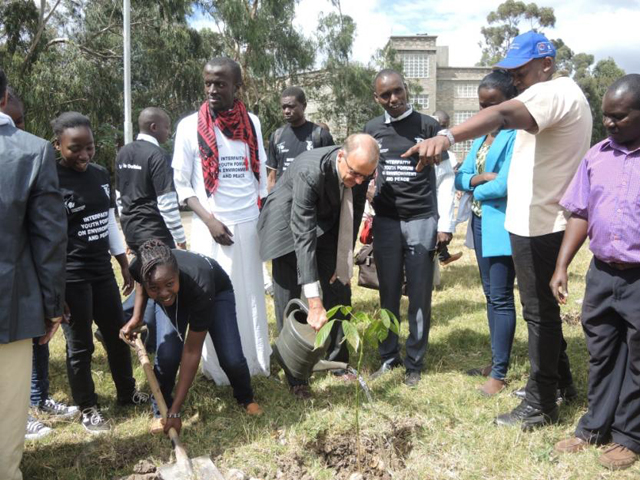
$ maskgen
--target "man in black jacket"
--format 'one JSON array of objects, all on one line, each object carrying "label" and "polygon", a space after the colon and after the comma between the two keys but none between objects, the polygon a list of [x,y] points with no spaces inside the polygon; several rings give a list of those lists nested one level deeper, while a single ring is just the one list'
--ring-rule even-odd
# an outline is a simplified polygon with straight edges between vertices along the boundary
[{"label": "man in black jacket", "polygon": [[[353,247],[364,209],[366,190],[370,179],[376,168],[379,155],[378,145],[370,135],[356,134],[347,138],[343,147],[326,147],[305,152],[296,158],[267,198],[258,223],[261,257],[265,261],[273,258],[273,268],[276,316],[279,331],[282,327],[284,309],[291,298],[299,298],[303,290],[309,302],[308,324],[318,331],[327,321],[326,310],[336,305],[349,305],[351,300],[350,276],[353,259]],[[340,344],[343,329],[338,324],[332,331],[328,359],[338,361],[348,361],[348,353],[345,343]],[[308,397],[307,385],[293,385],[296,396]],[[350,252],[346,251],[346,242],[350,247]],[[347,243],[344,235],[349,235]]]},{"label": "man in black jacket", "polygon": [[[0,190],[2,197],[0,204],[0,222],[3,227],[0,233],[0,291],[4,292],[0,299],[0,413],[0,478],[8,480],[21,480],[22,476],[19,467],[22,456],[28,408],[32,360],[32,338],[41,336],[40,343],[46,343],[53,336],[62,319],[64,288],[66,249],[66,215],[62,197],[59,191],[53,148],[49,142],[17,129],[9,116],[0,112],[0,167],[3,173],[0,177]],[[7,78],[0,68],[0,110],[7,104]]]}]

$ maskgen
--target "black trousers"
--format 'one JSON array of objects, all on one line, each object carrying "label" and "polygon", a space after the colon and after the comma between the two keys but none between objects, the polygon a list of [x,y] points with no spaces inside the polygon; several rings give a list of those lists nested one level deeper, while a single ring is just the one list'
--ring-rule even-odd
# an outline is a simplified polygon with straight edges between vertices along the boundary
[{"label": "black trousers", "polygon": [[67,282],[65,299],[69,307],[71,316],[70,323],[62,325],[66,341],[66,362],[69,381],[74,402],[82,409],[97,405],[97,397],[91,373],[91,362],[94,349],[92,326],[92,320],[96,322],[103,336],[111,374],[116,387],[118,400],[130,400],[135,388],[135,381],[132,374],[132,366],[129,346],[119,339],[119,330],[124,324],[123,311],[120,295],[115,278],[111,277],[91,282]]},{"label": "black trousers", "polygon": [[[274,302],[278,331],[281,331],[284,320],[284,309],[291,299],[300,298],[302,291],[302,286],[298,284],[297,263],[295,251],[272,260],[272,270],[274,286]],[[316,255],[319,279],[322,289],[323,305],[327,311],[335,305],[351,305],[351,291],[349,286],[337,281],[330,283],[331,278],[335,272],[336,264],[336,246],[327,245],[319,240]],[[336,322],[331,332],[329,348],[327,352],[327,359],[331,361],[348,362],[349,354],[346,342],[342,342],[343,334],[341,322]],[[344,319],[339,311],[333,319]],[[292,385],[304,383],[289,379]]]},{"label": "black trousers", "polygon": [[604,444],[611,440],[628,448],[636,453],[640,452],[640,267],[621,271],[593,258],[586,279],[586,289],[582,312],[582,322],[589,354],[588,412],[580,419],[575,435],[591,443]]},{"label": "black trousers", "polygon": [[555,408],[558,388],[563,388],[573,383],[569,361],[566,351],[567,344],[563,336],[559,305],[553,296],[549,284],[553,274],[564,231],[533,237],[524,237],[510,234],[513,258],[523,311],[523,316],[528,326],[528,350],[530,362],[530,374],[526,389],[526,401],[533,407],[547,411]]}]

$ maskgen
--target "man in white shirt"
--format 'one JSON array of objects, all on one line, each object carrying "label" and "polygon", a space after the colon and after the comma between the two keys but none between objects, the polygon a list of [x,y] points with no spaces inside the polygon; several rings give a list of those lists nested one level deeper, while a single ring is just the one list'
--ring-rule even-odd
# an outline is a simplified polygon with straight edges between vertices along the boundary
[{"label": "man in white shirt", "polygon": [[485,109],[458,126],[440,132],[438,137],[425,141],[406,152],[406,156],[418,153],[422,165],[438,162],[442,152],[449,149],[453,143],[475,138],[501,128],[518,129],[508,181],[509,197],[506,213],[505,227],[509,231],[524,316],[528,326],[529,340],[530,375],[524,401],[512,411],[495,418],[498,425],[519,425],[526,429],[558,421],[557,390],[567,402],[576,396],[573,385],[558,306],[549,286],[562,240],[568,213],[558,204],[589,145],[592,128],[592,118],[587,100],[577,84],[567,77],[554,78],[556,48],[543,35],[530,31],[515,38],[505,59],[496,66],[510,71],[520,95],[516,98]]},{"label": "man in white shirt", "polygon": [[[194,211],[191,240],[191,250],[214,258],[230,276],[235,292],[238,323],[244,352],[251,374],[270,375],[269,360],[271,352],[268,333],[262,270],[256,226],[259,213],[259,200],[267,195],[266,156],[263,145],[260,123],[257,117],[247,112],[245,105],[235,97],[242,84],[242,73],[239,65],[231,59],[219,57],[211,60],[205,65],[203,73],[206,101],[197,112],[185,118],[178,124],[173,157],[174,179],[179,198]],[[203,352],[203,373],[218,384],[228,384],[228,379],[220,367],[211,339],[207,338]]]}]

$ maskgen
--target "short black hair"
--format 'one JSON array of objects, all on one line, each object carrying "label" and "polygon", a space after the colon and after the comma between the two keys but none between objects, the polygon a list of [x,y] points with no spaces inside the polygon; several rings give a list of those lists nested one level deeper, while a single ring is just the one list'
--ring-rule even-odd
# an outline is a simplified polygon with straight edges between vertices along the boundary
[{"label": "short black hair", "polygon": [[496,89],[502,92],[507,100],[511,99],[517,96],[518,93],[516,88],[513,83],[513,78],[510,73],[502,69],[496,69],[484,77],[481,81],[478,87],[478,91],[481,89]]},{"label": "short black hair", "polygon": [[378,79],[385,77],[396,75],[400,78],[403,84],[405,84],[406,83],[403,75],[398,71],[394,69],[388,69],[388,68],[382,70],[378,72],[373,81],[372,85],[374,90],[375,90]]},{"label": "short black hair", "polygon": [[144,283],[147,284],[150,280],[153,273],[158,266],[162,265],[166,265],[173,269],[178,270],[178,266],[177,261],[170,248],[160,240],[156,239],[152,239],[143,243],[138,252],[141,263],[141,276]]},{"label": "short black hair", "polygon": [[296,100],[302,104],[306,104],[307,102],[305,93],[301,87],[295,86],[292,86],[285,88],[281,95],[281,98],[290,97],[295,97]]},{"label": "short black hair", "polygon": [[633,109],[640,109],[640,74],[628,74],[621,77],[612,83],[607,90],[606,94],[619,93],[617,94],[630,93],[633,97]]},{"label": "short black hair", "polygon": [[61,114],[51,122],[51,123],[55,136],[59,139],[63,132],[67,129],[79,127],[86,127],[91,129],[91,123],[88,117],[78,112],[73,111],[69,111]]},{"label": "short black hair", "polygon": [[6,75],[3,69],[1,67],[0,70],[0,98],[4,98],[5,93],[7,88],[8,82]]},{"label": "short black hair", "polygon": [[215,57],[207,62],[204,68],[208,67],[212,68],[217,67],[225,67],[229,68],[234,78],[235,84],[242,84],[242,71],[240,65],[235,61],[227,57]]}]

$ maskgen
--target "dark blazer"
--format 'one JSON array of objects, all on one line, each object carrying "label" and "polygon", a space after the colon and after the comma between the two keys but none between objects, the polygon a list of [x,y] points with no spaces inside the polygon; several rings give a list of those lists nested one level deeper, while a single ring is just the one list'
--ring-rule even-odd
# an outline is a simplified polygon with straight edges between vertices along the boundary
[{"label": "dark blazer", "polygon": [[[319,280],[316,259],[316,249],[319,241],[337,250],[337,232],[339,224],[341,202],[340,195],[340,182],[336,169],[336,158],[340,146],[332,146],[307,151],[298,156],[285,172],[267,198],[258,221],[258,233],[260,240],[260,254],[264,261],[280,257],[294,251],[296,253],[300,284],[310,283]],[[367,182],[353,188],[354,218],[354,244],[358,232],[365,206]]]},{"label": "dark blazer", "polygon": [[44,332],[44,318],[61,316],[64,298],[67,227],[67,220],[63,200],[58,188],[58,179],[53,148],[50,143],[5,123],[0,126],[0,225],[0,293],[0,344],[41,336]]}]

